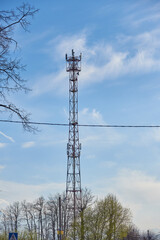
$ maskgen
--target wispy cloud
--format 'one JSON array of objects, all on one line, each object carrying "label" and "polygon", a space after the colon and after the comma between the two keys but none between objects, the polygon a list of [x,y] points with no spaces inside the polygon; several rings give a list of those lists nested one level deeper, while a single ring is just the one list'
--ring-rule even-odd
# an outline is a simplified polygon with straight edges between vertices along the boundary
[{"label": "wispy cloud", "polygon": [[7,139],[14,143],[15,142],[13,138],[7,135],[1,131],[0,130],[0,134]]},{"label": "wispy cloud", "polygon": [[34,146],[35,146],[35,142],[31,141],[30,142],[26,142],[22,144],[22,148],[30,148]]},{"label": "wispy cloud", "polygon": [[145,25],[143,24],[149,24],[153,23],[156,24],[160,18],[159,9],[160,11],[160,6],[159,2],[147,1],[140,1],[130,6],[129,10],[124,18],[124,21],[128,23],[134,27],[140,27]]},{"label": "wispy cloud", "polygon": [[[131,75],[149,73],[157,71],[160,71],[160,58],[158,52],[160,52],[160,47],[159,40],[160,32],[158,28],[149,32],[144,32],[138,35],[134,36],[119,36],[119,39],[117,35],[117,44],[119,44],[119,51],[116,50],[114,46],[106,42],[100,42],[93,44],[89,44],[86,33],[66,37],[64,36],[57,39],[53,41],[56,54],[59,58],[59,65],[63,65],[63,68],[61,68],[56,72],[51,73],[50,75],[42,76],[34,87],[33,95],[37,95],[51,91],[55,91],[58,93],[64,93],[68,87],[68,77],[64,67],[64,52],[70,54],[71,49],[74,48],[77,54],[82,53],[82,71],[80,75],[79,80],[80,87],[85,87],[93,83],[99,82],[103,81],[117,79],[122,76],[130,74]],[[125,50],[121,51],[123,43],[126,45]],[[52,61],[58,61],[57,59]]]}]

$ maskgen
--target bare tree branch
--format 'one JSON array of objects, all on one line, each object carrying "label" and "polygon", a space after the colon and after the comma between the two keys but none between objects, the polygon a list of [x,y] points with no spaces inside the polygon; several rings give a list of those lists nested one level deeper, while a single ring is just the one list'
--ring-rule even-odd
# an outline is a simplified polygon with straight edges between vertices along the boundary
[{"label": "bare tree branch", "polygon": [[25,130],[30,131],[36,131],[36,128],[33,127],[28,123],[30,114],[27,114],[24,110],[20,109],[12,103],[8,105],[7,95],[10,93],[15,93],[21,91],[27,92],[31,90],[26,86],[26,81],[21,76],[21,71],[25,70],[25,66],[21,64],[21,59],[11,58],[13,54],[11,50],[14,43],[16,49],[18,44],[16,40],[15,40],[13,36],[15,27],[19,25],[23,28],[24,31],[28,31],[28,26],[30,23],[29,18],[34,16],[38,11],[38,10],[26,3],[16,8],[16,10],[4,11],[0,11],[0,108],[3,108],[10,112],[15,114],[22,120],[22,124]]}]

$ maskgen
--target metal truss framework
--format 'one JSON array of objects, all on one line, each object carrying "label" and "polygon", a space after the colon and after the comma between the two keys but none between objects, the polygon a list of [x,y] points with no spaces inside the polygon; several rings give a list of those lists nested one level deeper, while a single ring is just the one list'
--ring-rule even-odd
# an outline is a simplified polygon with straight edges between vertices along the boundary
[{"label": "metal truss framework", "polygon": [[68,158],[67,163],[67,171],[66,188],[66,192],[67,210],[71,213],[73,222],[74,222],[75,224],[77,215],[80,213],[82,206],[81,185],[80,162],[80,155],[81,145],[79,142],[78,119],[78,77],[79,73],[81,70],[81,54],[80,56],[76,56],[74,55],[74,51],[72,49],[72,56],[68,57],[66,53],[66,71],[69,72],[69,137],[67,147],[67,154]]}]

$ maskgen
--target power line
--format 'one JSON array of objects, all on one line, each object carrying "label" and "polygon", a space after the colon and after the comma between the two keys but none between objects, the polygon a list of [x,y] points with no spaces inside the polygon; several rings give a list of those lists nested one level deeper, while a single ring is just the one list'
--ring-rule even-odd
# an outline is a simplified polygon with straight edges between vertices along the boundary
[{"label": "power line", "polygon": [[[27,124],[39,125],[43,125],[56,126],[69,126],[69,124],[60,123],[56,123],[44,122],[36,122],[28,121]],[[9,123],[15,123],[20,124],[25,123],[23,121],[13,120],[0,120],[0,122]]]},{"label": "power line", "polygon": [[[79,127],[87,127],[104,128],[160,128],[160,125],[121,125],[115,124],[117,125],[113,124],[78,124]],[[38,125],[59,126],[69,126],[72,124],[62,123],[58,123],[46,122],[42,122],[30,121],[26,123],[29,124]],[[15,123],[20,124],[24,123],[23,121],[7,120],[1,120],[0,118],[0,122],[9,123]]]}]

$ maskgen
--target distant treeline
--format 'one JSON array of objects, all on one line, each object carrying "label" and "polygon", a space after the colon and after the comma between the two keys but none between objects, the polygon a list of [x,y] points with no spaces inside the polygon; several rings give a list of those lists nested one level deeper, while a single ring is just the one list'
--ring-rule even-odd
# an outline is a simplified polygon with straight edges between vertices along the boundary
[{"label": "distant treeline", "polygon": [[159,236],[152,233],[140,234],[138,230],[133,226],[131,213],[128,208],[124,208],[114,195],[110,194],[101,200],[95,200],[95,198],[87,188],[83,192],[82,210],[77,218],[76,223],[73,223],[71,214],[66,211],[65,194],[56,194],[55,196],[51,196],[46,199],[44,197],[40,197],[33,202],[28,202],[24,200],[23,202],[15,202],[4,209],[1,209],[0,222],[0,239],[8,240],[8,232],[18,232],[18,240],[54,240],[58,239],[57,231],[59,230],[59,197],[61,197],[61,228],[63,235],[61,235],[61,239],[73,239],[73,227],[76,232],[76,239],[83,240],[113,240],[124,239],[132,240],[130,239],[139,240],[156,240]]}]

